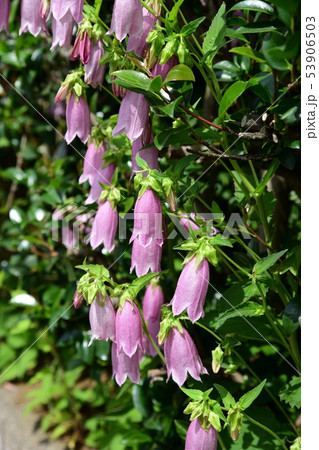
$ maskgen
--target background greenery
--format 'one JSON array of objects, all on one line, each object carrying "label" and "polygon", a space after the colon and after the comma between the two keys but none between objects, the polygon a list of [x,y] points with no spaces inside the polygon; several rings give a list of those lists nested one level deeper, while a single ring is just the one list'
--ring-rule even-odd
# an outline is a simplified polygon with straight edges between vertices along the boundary
[{"label": "background greenery", "polygon": [[[77,249],[68,249],[52,239],[52,214],[56,208],[72,203],[83,205],[88,190],[77,182],[82,169],[85,146],[77,139],[69,148],[56,130],[64,134],[66,130],[63,107],[54,105],[54,96],[69,70],[76,67],[64,50],[49,52],[50,36],[35,38],[28,34],[19,35],[19,1],[13,0],[10,20],[10,35],[0,35],[0,176],[1,252],[0,355],[1,383],[9,380],[33,385],[28,410],[40,405],[43,411],[41,428],[50,431],[52,439],[65,435],[69,448],[86,446],[101,449],[161,449],[182,448],[189,421],[183,413],[187,397],[172,381],[166,382],[159,359],[146,358],[142,363],[142,382],[134,386],[127,381],[121,389],[111,380],[110,343],[96,341],[89,347],[88,309],[84,304],[77,311],[71,307],[77,279],[83,274],[75,268],[86,256],[90,262],[108,267],[126,250],[127,251],[109,271],[118,282],[135,279],[130,273],[130,247],[127,241],[119,241],[113,255],[104,255],[84,245]],[[241,139],[231,148],[231,154],[243,157],[237,160],[221,159],[209,169],[181,200],[179,206],[185,210],[223,212],[226,219],[237,211],[250,228],[252,238],[246,249],[241,245],[241,234],[234,238],[232,248],[225,247],[217,265],[211,269],[211,282],[271,344],[271,346],[210,287],[206,301],[206,317],[199,322],[221,338],[225,356],[220,373],[203,377],[203,385],[188,379],[188,387],[206,390],[216,382],[229,390],[236,399],[266,378],[266,387],[247,413],[252,418],[272,430],[290,446],[299,433],[300,379],[294,369],[277,354],[275,348],[292,364],[298,366],[299,315],[300,194],[299,81],[292,85],[300,74],[300,6],[298,1],[275,0],[264,4],[271,5],[272,13],[265,13],[257,1],[240,15],[227,14],[223,31],[212,62],[220,91],[219,104],[209,96],[202,77],[204,64],[193,65],[196,82],[176,82],[174,90],[183,96],[183,103],[190,108],[199,99],[196,110],[197,115],[218,123],[239,132],[243,116],[252,113],[261,114],[268,108],[267,134],[260,139]],[[177,109],[173,121],[167,111],[157,111],[152,122],[160,151],[160,166],[174,177],[178,196],[214,161],[190,135],[193,130],[210,145],[225,148],[236,138],[206,127],[195,117],[187,117],[187,126],[181,121],[183,111]],[[232,442],[227,428],[221,434],[220,449],[271,449],[282,448],[273,435],[246,419],[238,441]],[[119,206],[121,212],[130,211],[136,198],[130,175],[130,147],[125,137],[118,137],[109,143],[117,159],[120,185],[127,190],[127,200]],[[108,93],[89,88],[88,98],[91,111],[96,114],[109,137],[119,105]],[[167,302],[171,300],[183,258],[172,248],[183,240],[179,234],[175,239],[167,242],[163,254],[162,267],[170,269],[161,280]],[[258,282],[267,301],[266,315],[260,291],[248,281],[227,257],[250,273],[255,262],[252,251],[260,258],[287,248],[285,255],[265,272]],[[185,0],[182,9],[187,21],[206,16],[195,32],[198,41],[202,41],[221,3],[214,1],[203,7],[200,2]],[[211,365],[211,352],[219,341],[201,327],[188,325],[206,366]],[[26,293],[36,299],[31,307],[17,302],[17,294]],[[100,16],[109,24],[111,7],[103,2]],[[181,146],[186,144],[197,154],[185,157]],[[274,155],[268,158],[245,160],[246,155]],[[283,341],[275,333],[268,315],[283,335]],[[227,11],[240,2],[226,2]],[[12,363],[31,345],[30,349],[11,367]],[[207,79],[212,80],[212,72],[207,70]],[[218,226],[223,230],[226,222],[221,221]],[[272,102],[284,94],[273,107]],[[261,127],[249,131],[259,133]],[[166,1],[168,9],[174,5]]]}]

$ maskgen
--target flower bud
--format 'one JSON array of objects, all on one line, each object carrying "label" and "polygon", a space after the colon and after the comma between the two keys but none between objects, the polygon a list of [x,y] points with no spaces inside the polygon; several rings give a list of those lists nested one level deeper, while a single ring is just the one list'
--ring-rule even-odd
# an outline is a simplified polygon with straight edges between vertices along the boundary
[{"label": "flower bud", "polygon": [[161,54],[159,62],[160,64],[164,64],[175,54],[176,54],[179,44],[179,42],[177,38],[173,38],[172,40],[167,43],[161,53]]},{"label": "flower bud", "polygon": [[224,355],[223,351],[220,346],[221,345],[218,345],[215,350],[212,351],[212,369],[214,373],[218,373],[219,370],[223,360]]}]

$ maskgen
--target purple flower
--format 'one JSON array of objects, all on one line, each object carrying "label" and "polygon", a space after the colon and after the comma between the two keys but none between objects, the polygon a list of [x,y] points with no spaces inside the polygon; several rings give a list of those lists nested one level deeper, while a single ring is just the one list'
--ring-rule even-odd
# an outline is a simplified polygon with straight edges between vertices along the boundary
[{"label": "purple flower", "polygon": [[113,250],[115,246],[114,241],[117,229],[118,221],[118,214],[116,209],[113,209],[109,201],[107,201],[100,204],[98,208],[97,214],[95,215],[91,233],[90,238],[90,243],[93,249],[97,248],[102,243],[107,251],[110,252]]},{"label": "purple flower", "polygon": [[130,242],[136,239],[138,239],[141,245],[147,247],[153,241],[160,246],[164,243],[162,227],[162,209],[160,200],[152,189],[148,188],[136,202],[134,212],[134,227],[132,236]]},{"label": "purple flower", "polygon": [[150,283],[147,287],[144,297],[143,302],[143,316],[146,321],[160,321],[161,315],[161,308],[164,303],[164,295],[161,287],[157,284]]},{"label": "purple flower", "polygon": [[[160,347],[158,343],[158,338],[157,338],[160,328],[160,321],[156,320],[157,321],[149,321],[147,325],[148,331],[150,335],[158,347]],[[147,336],[144,333],[143,341],[144,349],[144,353],[153,357],[157,356],[157,352]]]},{"label": "purple flower", "polygon": [[102,294],[98,294],[98,298],[90,305],[89,318],[91,329],[92,336],[91,338],[90,345],[94,339],[103,340],[107,340],[109,339],[114,341],[115,337],[115,313],[113,305],[111,299],[107,296],[103,299],[101,295]]},{"label": "purple flower", "polygon": [[95,178],[103,163],[103,156],[106,151],[106,147],[103,143],[98,150],[95,146],[93,142],[88,145],[87,151],[85,155],[84,160],[83,172],[79,179],[79,183],[81,184],[88,180],[91,187]]},{"label": "purple flower", "polygon": [[161,269],[160,265],[162,253],[162,246],[157,244],[153,241],[146,247],[141,245],[139,239],[134,239],[132,249],[131,263],[130,274],[135,269],[137,276],[140,277],[148,273],[149,269],[152,273],[159,272]]},{"label": "purple flower", "polygon": [[196,257],[193,257],[184,267],[179,277],[173,299],[171,301],[172,309],[174,315],[178,315],[187,308],[187,313],[190,319],[193,323],[199,319],[199,318],[204,316],[204,304],[209,283],[209,264],[206,258],[201,261],[197,269],[195,267]]},{"label": "purple flower", "polygon": [[180,333],[176,327],[173,327],[164,343],[164,354],[166,359],[168,378],[172,375],[173,380],[180,386],[182,386],[186,380],[187,376],[187,372],[196,380],[200,381],[200,373],[206,374],[208,373],[206,369],[203,365],[199,356],[195,345],[187,331],[183,327],[183,333]]},{"label": "purple flower", "polygon": [[0,7],[0,33],[3,29],[4,30],[8,33],[8,25],[10,10],[10,0],[1,0]]},{"label": "purple flower", "polygon": [[80,307],[82,303],[83,299],[83,293],[79,294],[77,290],[76,289],[73,299],[73,305],[75,309],[76,307],[76,309]]},{"label": "purple flower", "polygon": [[[155,147],[150,147],[146,149],[142,150],[140,149],[144,146],[142,143],[142,137],[133,142],[131,155],[132,161],[132,171],[139,171],[140,169],[137,164],[136,160],[136,156],[138,153],[140,157],[146,161],[150,169],[154,169],[160,171],[158,163],[158,149]],[[153,135],[150,135],[150,141],[146,145],[152,141],[153,141]]]},{"label": "purple flower", "polygon": [[84,0],[51,0],[50,9],[50,13],[51,11],[55,20],[64,22],[69,19],[69,12],[78,24],[82,22],[83,18],[83,13],[82,15]]},{"label": "purple flower", "polygon": [[118,352],[117,344],[113,343],[112,346],[112,358],[113,374],[118,385],[121,386],[126,380],[128,376],[133,383],[139,383],[140,378],[139,365],[139,353],[140,352],[136,351],[131,358],[122,351]]},{"label": "purple flower", "polygon": [[37,36],[43,31],[47,32],[46,21],[41,17],[40,10],[41,0],[22,0],[21,7],[21,26],[19,31],[19,35],[20,35],[28,30],[32,35]]},{"label": "purple flower", "polygon": [[173,55],[166,63],[162,64],[160,64],[157,62],[152,71],[153,78],[159,75],[161,76],[162,80],[166,80],[165,79],[168,73],[174,66],[178,64],[178,59],[176,55]]},{"label": "purple flower", "polygon": [[80,58],[83,64],[87,64],[91,56],[92,42],[87,32],[85,30],[83,33],[81,32],[77,35],[71,55],[70,59],[73,60],[77,59],[80,55]]},{"label": "purple flower", "polygon": [[111,163],[97,172],[90,189],[89,197],[86,199],[85,204],[87,205],[96,202],[98,202],[101,194],[103,190],[100,183],[111,186],[112,177],[113,177],[115,170],[115,164]]},{"label": "purple flower", "polygon": [[135,36],[131,36],[129,37],[126,50],[129,51],[134,51],[137,56],[143,57],[145,51],[149,44],[145,41],[149,33],[154,26],[155,22],[157,21],[157,17],[156,17],[145,8],[143,6],[142,10],[143,16],[143,31],[141,35],[137,37]]},{"label": "purple flower", "polygon": [[62,242],[65,247],[70,248],[76,248],[77,240],[77,236],[75,235],[74,234],[72,229],[67,225],[63,226],[62,227]]},{"label": "purple flower", "polygon": [[186,437],[185,450],[192,450],[196,449],[205,450],[216,450],[218,441],[217,436],[217,432],[213,426],[210,426],[207,431],[202,428],[197,417],[196,419],[191,422],[188,429]]},{"label": "purple flower", "polygon": [[122,351],[131,358],[137,351],[139,346],[142,351],[143,349],[143,336],[142,323],[139,311],[135,303],[134,302],[126,301],[122,309],[118,309],[116,316],[116,341],[118,348],[118,352]]},{"label": "purple flower", "polygon": [[67,103],[66,111],[67,131],[65,138],[69,145],[77,135],[85,144],[87,140],[91,130],[90,113],[88,105],[82,96],[77,99],[73,93],[72,93]]},{"label": "purple flower", "polygon": [[113,131],[112,135],[115,136],[121,134],[125,132],[127,136],[132,142],[138,139],[143,133],[147,128],[148,123],[149,119],[149,105],[142,94],[136,93],[128,90],[120,106],[117,124]]},{"label": "purple flower", "polygon": [[142,6],[139,0],[115,0],[112,17],[111,25],[110,29],[110,33],[114,33],[119,41],[121,41],[129,34],[133,36],[137,37],[141,35],[143,31],[143,21]]},{"label": "purple flower", "polygon": [[92,85],[95,88],[103,84],[105,72],[105,64],[99,65],[100,60],[104,53],[104,48],[103,43],[101,39],[99,39],[96,45],[92,47],[89,60],[85,66],[85,80],[84,78],[85,83]]},{"label": "purple flower", "polygon": [[66,16],[66,20],[62,22],[57,20],[53,17],[52,20],[52,34],[53,38],[52,43],[50,50],[53,51],[57,46],[64,47],[68,50],[71,46],[72,35],[73,27],[73,17],[69,11]]}]

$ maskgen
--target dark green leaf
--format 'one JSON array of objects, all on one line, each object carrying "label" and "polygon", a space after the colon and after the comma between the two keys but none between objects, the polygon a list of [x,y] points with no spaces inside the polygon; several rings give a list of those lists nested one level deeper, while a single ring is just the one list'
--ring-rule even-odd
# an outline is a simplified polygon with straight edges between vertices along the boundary
[{"label": "dark green leaf", "polygon": [[215,389],[216,388],[220,395],[222,400],[225,407],[226,408],[228,409],[235,405],[235,400],[231,394],[222,386],[218,384],[214,384]]},{"label": "dark green leaf", "polygon": [[250,391],[245,394],[239,399],[239,403],[242,411],[248,408],[259,395],[261,392],[267,380],[265,378],[265,380],[260,383],[260,384]]},{"label": "dark green leaf", "polygon": [[208,62],[211,62],[218,50],[221,45],[223,44],[226,30],[226,6],[224,2],[219,9],[211,24],[203,42],[203,50],[204,56],[209,53]]},{"label": "dark green leaf", "polygon": [[282,318],[283,323],[283,327],[285,331],[288,336],[292,335],[299,327],[300,325],[300,317],[301,313],[300,308],[295,302],[291,302],[285,307],[284,312]]},{"label": "dark green leaf", "polygon": [[279,396],[281,400],[287,403],[293,408],[301,408],[301,377],[293,376],[292,379],[280,393]]},{"label": "dark green leaf", "polygon": [[249,85],[248,82],[241,81],[237,81],[227,89],[225,93],[223,94],[222,99],[219,106],[219,110],[218,113],[219,117],[223,117],[227,111],[228,109],[242,93],[246,90]]},{"label": "dark green leaf", "polygon": [[249,46],[242,46],[240,47],[236,47],[229,50],[230,52],[235,53],[240,55],[245,56],[258,62],[265,62],[265,60],[263,58],[261,53],[254,50]]},{"label": "dark green leaf", "polygon": [[277,170],[280,164],[280,162],[278,158],[274,159],[270,165],[270,166],[259,185],[257,186],[254,193],[260,195],[264,190],[267,184],[273,176]]},{"label": "dark green leaf", "polygon": [[262,306],[255,302],[248,301],[243,304],[230,309],[229,310],[218,315],[214,323],[214,327],[218,328],[222,327],[227,320],[238,317],[238,316],[245,317],[249,317],[260,316],[264,314],[264,310]]},{"label": "dark green leaf", "polygon": [[181,96],[180,96],[172,102],[167,105],[160,107],[156,108],[159,110],[163,113],[171,118],[174,118],[175,116],[175,110],[179,103],[182,101],[183,97]]},{"label": "dark green leaf", "polygon": [[287,248],[286,250],[281,251],[270,255],[256,262],[253,268],[253,272],[255,275],[259,275],[268,270],[271,266],[275,264],[277,260],[287,252]]},{"label": "dark green leaf", "polygon": [[238,10],[249,10],[261,12],[269,14],[274,14],[274,10],[269,4],[264,2],[265,1],[257,0],[245,0],[235,4],[231,9],[230,7],[229,11]]},{"label": "dark green leaf", "polygon": [[164,85],[165,84],[172,81],[195,81],[195,77],[192,71],[189,67],[184,64],[178,64],[171,69],[167,75],[164,81]]},{"label": "dark green leaf", "polygon": [[201,17],[194,20],[183,26],[183,27],[181,30],[180,34],[186,37],[189,36],[195,32],[198,27],[206,18],[207,17]]}]

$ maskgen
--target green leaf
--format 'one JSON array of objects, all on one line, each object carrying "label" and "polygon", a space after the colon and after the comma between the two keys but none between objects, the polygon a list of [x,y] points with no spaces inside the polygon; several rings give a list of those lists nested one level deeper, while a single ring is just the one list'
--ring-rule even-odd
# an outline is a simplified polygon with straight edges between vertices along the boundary
[{"label": "green leaf", "polygon": [[263,258],[256,262],[253,268],[253,274],[255,275],[259,275],[268,270],[271,266],[275,264],[277,260],[287,252],[287,249],[282,251],[266,256],[268,257]]},{"label": "green leaf", "polygon": [[228,109],[235,101],[247,88],[250,84],[247,82],[241,81],[237,81],[227,89],[223,96],[219,106],[219,110],[218,113],[219,117],[223,117],[227,111]]},{"label": "green leaf", "polygon": [[136,160],[136,162],[140,169],[145,170],[149,170],[149,167],[146,161],[140,157],[139,153],[137,153],[135,158]]},{"label": "green leaf", "polygon": [[187,156],[182,158],[177,161],[174,165],[172,169],[174,174],[177,178],[179,178],[184,169],[193,162],[197,159],[197,155],[189,155]]},{"label": "green leaf", "polygon": [[301,377],[293,376],[292,380],[291,380],[279,394],[280,400],[285,402],[289,404],[292,408],[296,407],[297,409],[301,408]]},{"label": "green leaf", "polygon": [[172,102],[167,105],[156,108],[159,110],[163,113],[171,118],[175,118],[175,110],[179,103],[182,101],[183,97],[181,96],[177,98]]},{"label": "green leaf", "polygon": [[257,187],[255,190],[255,194],[256,194],[260,195],[264,190],[267,184],[275,173],[278,168],[280,164],[280,163],[279,159],[275,158],[270,165],[270,166],[263,178],[261,182]]},{"label": "green leaf", "polygon": [[260,383],[260,384],[250,391],[245,394],[239,399],[239,403],[242,411],[248,408],[259,395],[261,392],[267,380],[265,378],[265,380]]},{"label": "green leaf", "polygon": [[169,72],[166,77],[163,84],[165,84],[172,81],[195,81],[195,77],[193,72],[189,67],[184,64],[179,64],[175,66],[169,71]]},{"label": "green leaf", "polygon": [[206,18],[205,16],[196,19],[183,26],[183,27],[181,30],[180,34],[186,37],[189,36],[195,32],[198,27]]},{"label": "green leaf", "polygon": [[276,31],[268,34],[264,38],[261,50],[266,60],[270,66],[278,70],[290,70],[291,66],[290,62],[286,59],[284,53],[286,46],[286,39],[284,35]]},{"label": "green leaf", "polygon": [[177,17],[180,7],[184,1],[185,0],[178,0],[175,4],[170,12],[169,11],[168,18],[171,26],[173,29],[177,22]]},{"label": "green leaf", "polygon": [[247,10],[256,11],[269,14],[274,14],[274,10],[269,4],[264,2],[260,0],[246,0],[238,3],[233,6],[229,11],[238,10]]},{"label": "green leaf", "polygon": [[230,240],[230,239],[224,237],[220,234],[215,235],[217,236],[212,236],[209,241],[209,242],[211,245],[224,246],[233,247],[232,243]]},{"label": "green leaf", "polygon": [[228,409],[235,405],[235,400],[231,394],[222,386],[218,384],[214,384],[215,389],[216,388],[220,395],[222,400],[225,407],[226,408]]},{"label": "green leaf", "polygon": [[116,77],[114,81],[115,83],[128,89],[132,90],[132,88],[139,89],[143,92],[150,89],[150,85],[153,80],[143,73],[133,70],[120,70],[112,73],[112,75]]},{"label": "green leaf", "polygon": [[209,54],[208,63],[211,63],[219,48],[223,44],[226,31],[226,6],[224,2],[219,9],[211,24],[203,42],[203,52],[205,56]]},{"label": "green leaf", "polygon": [[160,92],[160,91],[162,88],[162,79],[160,75],[159,75],[154,78],[153,79],[150,84],[150,90],[156,92]]},{"label": "green leaf", "polygon": [[130,288],[131,288],[135,295],[136,297],[139,292],[142,289],[154,278],[158,277],[160,274],[160,272],[156,272],[158,273],[149,273],[141,277],[135,279],[132,283]]},{"label": "green leaf", "polygon": [[276,31],[276,29],[272,24],[272,22],[261,22],[257,21],[259,22],[249,24],[240,27],[236,30],[227,28],[226,36],[227,36],[235,38],[241,38],[240,36],[244,34],[269,33],[268,32]]},{"label": "green leaf", "polygon": [[201,400],[203,396],[203,392],[199,390],[195,389],[188,389],[181,387],[181,390],[189,397],[193,400]]},{"label": "green leaf", "polygon": [[219,314],[214,323],[215,328],[217,329],[223,326],[226,321],[233,318],[237,318],[239,316],[247,317],[251,317],[260,316],[264,314],[264,310],[262,306],[255,302],[251,301],[247,301],[241,305],[239,305],[234,308],[229,309],[225,312]]},{"label": "green leaf", "polygon": [[230,52],[244,56],[245,56],[258,62],[265,62],[265,59],[263,59],[261,53],[254,50],[249,46],[243,46],[239,47],[236,47],[229,50],[229,52]]},{"label": "green leaf", "polygon": [[288,336],[292,335],[299,327],[300,325],[300,318],[301,312],[299,307],[296,302],[291,301],[286,307],[285,307],[282,318],[283,323],[283,327],[285,331]]}]

